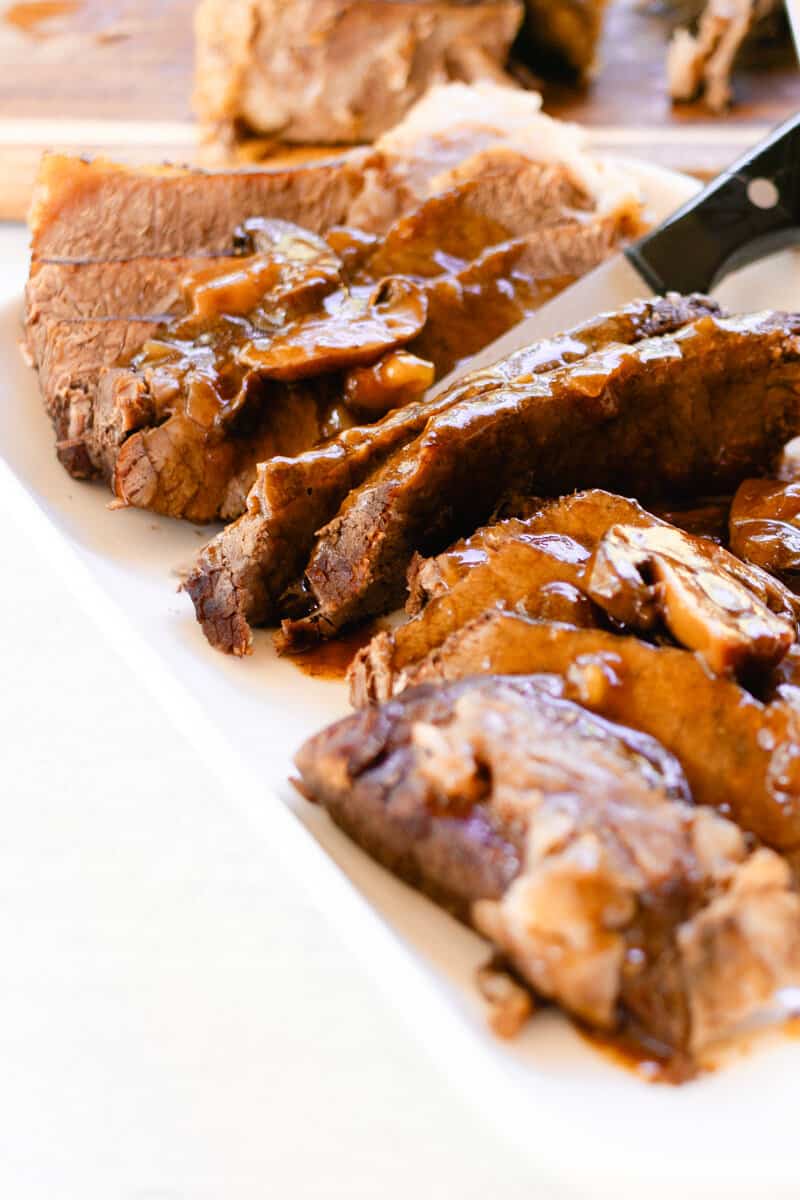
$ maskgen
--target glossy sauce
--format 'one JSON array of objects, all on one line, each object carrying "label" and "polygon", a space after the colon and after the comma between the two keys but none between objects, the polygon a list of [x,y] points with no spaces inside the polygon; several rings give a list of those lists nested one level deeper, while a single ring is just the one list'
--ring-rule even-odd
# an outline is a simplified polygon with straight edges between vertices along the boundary
[{"label": "glossy sauce", "polygon": [[187,417],[209,430],[229,423],[243,407],[258,376],[242,358],[242,349],[255,338],[275,337],[300,316],[316,309],[340,284],[341,261],[320,238],[283,221],[263,222],[250,237],[258,237],[254,253],[241,258],[241,264],[212,264],[190,274],[181,282],[188,313],[163,325],[134,358],[133,365],[154,375],[154,392],[169,412],[182,409]]},{"label": "glossy sauce", "polygon": [[[181,285],[188,313],[161,326],[133,361],[134,368],[158,373],[155,419],[178,411],[217,436],[254,397],[260,403],[265,378],[286,382],[374,367],[384,355],[408,346],[418,364],[414,372],[407,370],[405,392],[391,375],[339,380],[345,407],[352,391],[355,411],[361,419],[377,416],[420,395],[426,382],[424,366],[439,376],[498,336],[573,281],[570,275],[540,277],[529,262],[526,238],[510,238],[505,226],[471,207],[469,183],[434,197],[394,223],[382,240],[345,227],[334,228],[326,239],[287,221],[253,217],[234,231],[229,258],[188,275]],[[579,343],[558,338],[556,354],[560,362],[580,355]],[[538,364],[525,360],[526,371],[536,371]],[[323,437],[339,431],[326,428]]]},{"label": "glossy sauce", "polygon": [[576,1031],[585,1042],[615,1066],[625,1069],[645,1082],[676,1086],[697,1078],[699,1074],[708,1072],[708,1068],[700,1066],[684,1055],[665,1056],[628,1032],[604,1033],[573,1022]]},{"label": "glossy sauce", "polygon": [[[212,264],[188,275],[181,284],[188,313],[162,325],[132,360],[133,367],[148,373],[158,416],[179,411],[205,429],[219,432],[237,418],[256,390],[259,396],[267,379],[289,382],[370,365],[413,338],[424,326],[427,311],[425,295],[417,284],[403,277],[355,285],[348,278],[342,261],[322,239],[284,221],[248,222],[252,228],[237,232],[237,249],[249,251],[236,263]],[[398,381],[390,374],[372,378],[371,403],[379,414],[398,403]],[[428,370],[417,370],[417,387],[409,390],[417,396],[430,380],[430,368],[411,357],[410,362]],[[322,416],[321,436],[332,436],[353,421],[330,425]],[[348,390],[346,377],[337,389],[346,407]],[[378,394],[382,386],[387,398],[382,406]],[[339,245],[347,231],[339,231]]]},{"label": "glossy sauce", "polygon": [[727,541],[728,516],[731,502],[729,498],[698,499],[697,503],[691,507],[652,507],[654,515],[692,535],[706,537],[718,543],[723,543]]},{"label": "glossy sauce", "polygon": [[329,680],[342,680],[346,675],[349,666],[355,656],[383,626],[380,622],[374,621],[351,632],[334,639],[324,640],[311,646],[307,649],[289,653],[284,656],[291,660],[298,669],[310,677]]},{"label": "glossy sauce", "polygon": [[767,479],[751,479],[743,482],[735,495],[730,514],[731,549],[741,557],[771,572],[796,572],[800,567],[800,483],[793,481],[786,482]]}]

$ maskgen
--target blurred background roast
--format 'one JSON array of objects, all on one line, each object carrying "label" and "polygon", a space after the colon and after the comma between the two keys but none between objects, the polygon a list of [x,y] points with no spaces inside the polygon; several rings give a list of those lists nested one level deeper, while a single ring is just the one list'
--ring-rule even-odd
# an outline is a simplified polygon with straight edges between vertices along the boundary
[{"label": "blurred background roast", "polygon": [[432,82],[486,78],[541,91],[545,112],[586,125],[594,148],[640,157],[708,177],[800,104],[800,79],[783,4],[775,0],[220,0],[24,0],[0,6],[0,218],[24,216],[41,151],[51,149],[98,154],[133,163],[162,160],[207,164],[307,159],[331,154],[331,148],[370,141],[396,123]]}]

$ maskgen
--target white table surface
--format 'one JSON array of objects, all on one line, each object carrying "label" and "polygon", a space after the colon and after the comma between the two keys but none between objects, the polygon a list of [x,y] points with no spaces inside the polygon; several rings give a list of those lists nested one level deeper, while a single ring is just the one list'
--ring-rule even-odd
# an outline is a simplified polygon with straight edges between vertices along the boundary
[{"label": "white table surface", "polygon": [[9,499],[0,482],[0,510],[6,514],[0,594],[2,796],[3,824],[0,853],[0,1195],[7,1200],[329,1200],[456,1200],[545,1197],[528,1172],[426,1058],[361,968],[263,842],[256,840],[152,702],[9,518]]}]

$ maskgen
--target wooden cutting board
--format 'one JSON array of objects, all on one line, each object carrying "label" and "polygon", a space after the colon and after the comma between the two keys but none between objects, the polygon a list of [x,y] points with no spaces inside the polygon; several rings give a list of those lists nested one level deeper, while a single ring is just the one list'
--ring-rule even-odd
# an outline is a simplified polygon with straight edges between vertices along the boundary
[{"label": "wooden cutting board", "polygon": [[[106,155],[128,161],[198,161],[199,151],[191,110],[193,0],[25,0],[21,3],[0,3],[0,219],[24,216],[40,153],[47,148]],[[582,90],[560,85],[545,87],[545,102],[550,113],[585,123],[597,148],[640,157],[704,176],[714,174],[800,105],[800,73],[790,55],[760,71],[746,68],[737,72],[737,106],[726,118],[714,120],[701,105],[671,107],[664,88],[665,27],[661,20],[644,14],[638,0],[612,0],[602,51],[602,69],[592,85]]]}]

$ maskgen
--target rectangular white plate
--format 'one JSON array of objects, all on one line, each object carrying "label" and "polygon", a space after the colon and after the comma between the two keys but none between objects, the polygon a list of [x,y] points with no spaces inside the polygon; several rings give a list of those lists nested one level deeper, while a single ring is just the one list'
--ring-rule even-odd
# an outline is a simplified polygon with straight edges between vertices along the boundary
[{"label": "rectangular white plate", "polygon": [[[177,594],[178,575],[208,537],[210,531],[134,511],[109,512],[103,486],[75,483],[59,466],[33,374],[24,365],[17,350],[27,252],[24,231],[7,228],[0,233],[0,342],[3,370],[0,380],[0,451],[7,465],[1,494],[11,497],[5,519],[26,522],[52,565],[53,620],[58,621],[58,594],[67,586],[81,597],[99,632],[110,639],[233,798],[243,807],[256,830],[280,848],[286,862],[349,942],[457,1087],[529,1157],[539,1176],[580,1197],[670,1196],[751,1196],[757,1185],[771,1197],[796,1196],[795,1175],[800,1062],[800,1044],[779,1035],[760,1035],[749,1053],[727,1053],[725,1069],[678,1090],[648,1085],[588,1047],[567,1022],[551,1012],[540,1016],[511,1044],[498,1041],[487,1032],[472,975],[487,953],[482,941],[371,862],[314,807],[305,803],[287,785],[292,753],[307,735],[348,710],[343,684],[311,679],[274,655],[268,633],[257,636],[254,656],[243,661],[226,658],[206,646],[187,597]],[[787,254],[726,284],[722,300],[739,308],[797,306],[798,258]],[[697,186],[685,178],[642,166],[641,177],[653,214],[661,219]],[[13,584],[13,563],[4,563],[5,587]],[[20,635],[34,637],[21,611]]]}]

